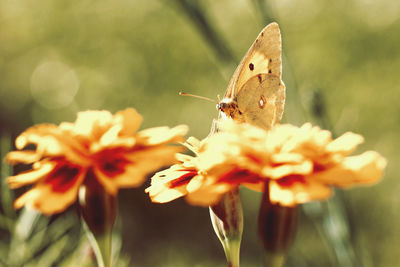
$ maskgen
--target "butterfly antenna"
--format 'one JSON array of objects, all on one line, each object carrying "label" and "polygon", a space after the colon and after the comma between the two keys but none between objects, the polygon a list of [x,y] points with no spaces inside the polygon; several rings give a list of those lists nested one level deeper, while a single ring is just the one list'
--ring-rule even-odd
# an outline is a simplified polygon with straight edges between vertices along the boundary
[{"label": "butterfly antenna", "polygon": [[217,102],[209,98],[202,96],[195,95],[187,93],[181,92],[179,92],[179,95],[184,96],[188,96],[197,98],[209,101],[215,103]]}]

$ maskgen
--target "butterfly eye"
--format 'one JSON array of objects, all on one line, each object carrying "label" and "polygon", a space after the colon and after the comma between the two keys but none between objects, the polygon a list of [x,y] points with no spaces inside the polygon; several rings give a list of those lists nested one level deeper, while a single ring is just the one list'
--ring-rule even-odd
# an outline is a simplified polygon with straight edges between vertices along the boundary
[{"label": "butterfly eye", "polygon": [[224,112],[224,111],[227,107],[227,104],[225,103],[218,103],[216,107],[217,109],[218,110]]}]

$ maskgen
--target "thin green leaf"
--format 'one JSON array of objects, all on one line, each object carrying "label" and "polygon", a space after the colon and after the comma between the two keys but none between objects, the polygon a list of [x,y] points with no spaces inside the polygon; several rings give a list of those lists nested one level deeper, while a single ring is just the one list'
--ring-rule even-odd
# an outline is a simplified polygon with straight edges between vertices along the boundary
[{"label": "thin green leaf", "polygon": [[[11,166],[7,164],[4,160],[5,156],[12,148],[12,144],[11,135],[4,132],[0,134],[0,152],[1,166],[0,171],[1,169],[0,180],[1,180],[0,185],[0,204],[5,215],[11,218],[16,218],[16,214],[13,208],[13,202],[14,196],[13,192],[9,188],[5,178],[12,175],[12,170]],[[11,225],[7,227],[12,227]]]}]

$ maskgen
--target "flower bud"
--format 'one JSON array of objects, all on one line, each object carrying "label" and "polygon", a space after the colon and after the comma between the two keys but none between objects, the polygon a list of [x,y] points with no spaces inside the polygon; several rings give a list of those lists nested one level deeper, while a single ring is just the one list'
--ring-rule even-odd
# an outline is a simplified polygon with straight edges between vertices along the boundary
[{"label": "flower bud", "polygon": [[237,188],[224,195],[219,203],[213,206],[210,206],[210,216],[214,230],[220,241],[224,249],[228,264],[229,267],[239,267],[240,247],[243,229],[243,214],[239,190]]},{"label": "flower bud", "polygon": [[288,206],[282,206],[279,204],[272,204],[270,200],[269,189],[269,184],[268,180],[265,184],[265,189],[263,195],[259,212],[258,225],[258,233],[263,245],[265,254],[268,254],[271,259],[278,254],[282,259],[283,264],[283,256],[289,249],[294,239],[297,226],[297,206],[292,207]]},{"label": "flower bud", "polygon": [[90,232],[88,230],[88,236],[95,253],[100,266],[111,266],[111,239],[112,229],[115,221],[117,204],[116,197],[107,193],[102,185],[97,180],[91,169],[89,170],[86,178],[79,191],[79,207],[80,213]]}]

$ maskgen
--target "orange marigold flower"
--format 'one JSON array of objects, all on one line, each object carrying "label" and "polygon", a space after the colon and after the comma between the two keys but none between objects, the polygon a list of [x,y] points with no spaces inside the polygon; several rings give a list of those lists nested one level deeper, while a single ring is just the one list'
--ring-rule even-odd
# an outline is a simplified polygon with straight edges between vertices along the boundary
[{"label": "orange marigold flower", "polygon": [[[95,177],[110,195],[116,195],[119,188],[140,186],[148,174],[163,166],[171,164],[175,161],[174,154],[182,149],[177,146],[171,146],[167,144],[183,141],[183,136],[187,131],[187,127],[183,125],[174,128],[158,127],[137,132],[143,118],[132,107],[112,115],[109,111],[88,111],[78,113],[77,120],[73,123],[64,122],[59,125],[41,124],[28,128],[16,140],[17,151],[8,152],[6,159],[10,164],[32,164],[31,170],[10,177],[6,180],[11,188],[16,188],[30,184],[36,185],[16,200],[14,204],[16,209],[26,205],[35,208],[45,214],[51,214],[60,212],[76,201],[79,188],[87,177]],[[29,145],[36,145],[34,150],[24,149]]]},{"label": "orange marigold flower", "polygon": [[223,183],[206,174],[206,171],[200,171],[197,166],[199,158],[198,155],[199,150],[204,146],[206,139],[201,142],[194,137],[190,137],[185,144],[186,147],[196,155],[192,156],[178,153],[176,157],[180,163],[172,166],[168,169],[156,173],[151,179],[151,186],[145,190],[149,195],[153,202],[163,203],[168,202],[186,195],[186,200],[190,203],[196,205],[207,206],[211,203],[216,203],[221,199],[222,195],[237,186],[236,184],[232,185],[228,183]]},{"label": "orange marigold flower", "polygon": [[[331,196],[333,186],[346,188],[353,185],[374,183],[379,180],[386,165],[386,160],[376,152],[369,151],[357,156],[348,156],[363,140],[362,136],[348,132],[333,141],[330,131],[322,130],[307,123],[300,127],[289,125],[276,125],[269,132],[247,124],[240,124],[229,121],[221,123],[222,131],[206,139],[198,149],[196,157],[192,159],[192,168],[198,174],[186,180],[186,187],[181,187],[181,195],[187,195],[191,202],[202,205],[213,205],[224,193],[241,184],[258,191],[262,191],[267,180],[269,183],[271,202],[287,206],[292,206],[314,200],[324,200]],[[163,177],[158,177],[159,182],[169,180],[162,191],[167,195],[176,178],[180,178],[179,173],[174,177],[169,175],[171,170],[167,170],[162,173]],[[153,200],[155,196],[150,193]]]}]

